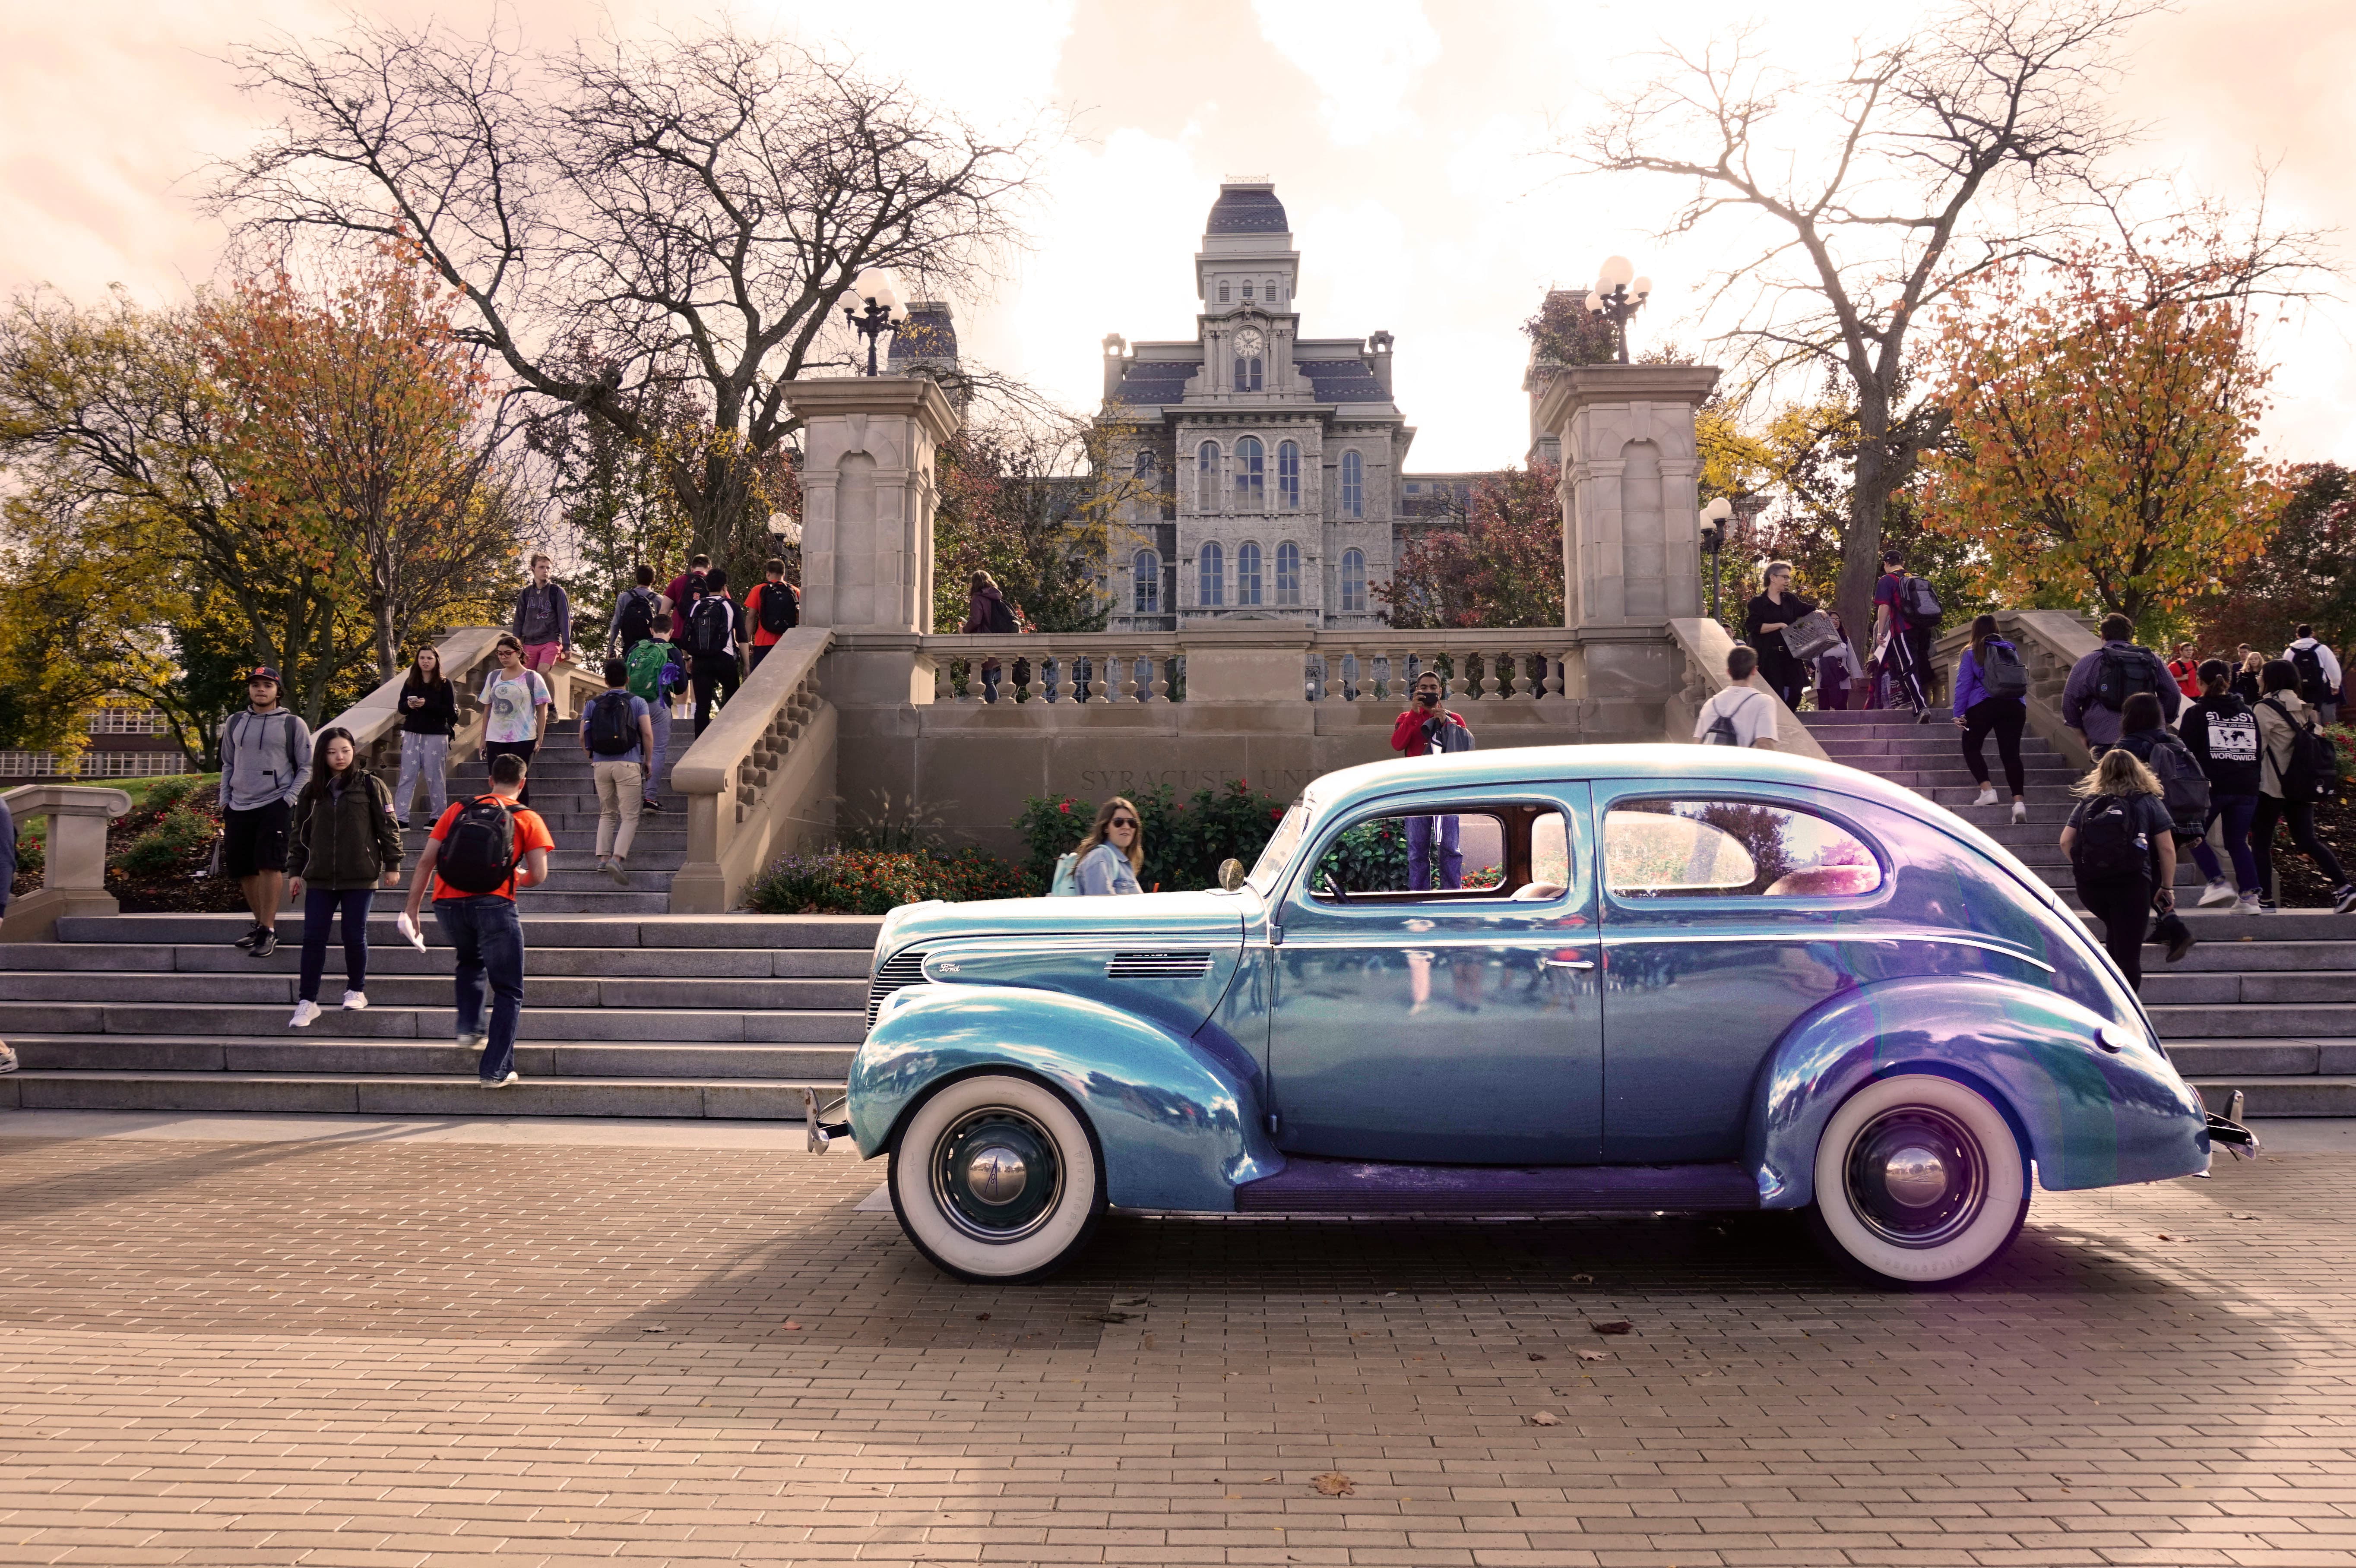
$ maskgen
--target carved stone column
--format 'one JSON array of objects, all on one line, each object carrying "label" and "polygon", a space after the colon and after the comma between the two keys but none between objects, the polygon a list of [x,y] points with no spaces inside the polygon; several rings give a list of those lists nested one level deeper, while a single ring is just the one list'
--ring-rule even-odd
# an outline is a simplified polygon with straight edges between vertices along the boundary
[{"label": "carved stone column", "polygon": [[104,888],[107,824],[131,811],[129,794],[120,789],[50,784],[18,787],[1,796],[20,826],[34,816],[48,818],[43,888],[11,904],[0,924],[0,942],[52,938],[57,921],[62,916],[113,914],[120,905]]}]

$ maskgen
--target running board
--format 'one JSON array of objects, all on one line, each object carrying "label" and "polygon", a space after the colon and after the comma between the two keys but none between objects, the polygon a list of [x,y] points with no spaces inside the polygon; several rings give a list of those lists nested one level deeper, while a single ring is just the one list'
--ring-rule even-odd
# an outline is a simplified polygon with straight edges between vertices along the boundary
[{"label": "running board", "polygon": [[1743,1167],[1731,1163],[1644,1166],[1500,1167],[1377,1163],[1291,1157],[1281,1171],[1236,1189],[1237,1212],[1375,1214],[1403,1213],[1501,1213],[1756,1210],[1761,1206],[1755,1179]]}]

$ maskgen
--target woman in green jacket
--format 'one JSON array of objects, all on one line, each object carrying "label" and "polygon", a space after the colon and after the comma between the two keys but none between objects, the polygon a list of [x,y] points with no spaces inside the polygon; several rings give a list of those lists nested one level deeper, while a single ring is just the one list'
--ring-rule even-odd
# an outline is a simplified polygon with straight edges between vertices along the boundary
[{"label": "woman in green jacket", "polygon": [[316,997],[325,969],[329,928],[341,912],[348,982],[341,1007],[352,1010],[366,1008],[367,928],[375,888],[399,886],[402,844],[390,789],[358,763],[355,742],[348,730],[331,727],[317,738],[311,776],[296,802],[287,862],[290,892],[305,901],[300,996],[289,1027],[306,1028],[321,1015]]}]

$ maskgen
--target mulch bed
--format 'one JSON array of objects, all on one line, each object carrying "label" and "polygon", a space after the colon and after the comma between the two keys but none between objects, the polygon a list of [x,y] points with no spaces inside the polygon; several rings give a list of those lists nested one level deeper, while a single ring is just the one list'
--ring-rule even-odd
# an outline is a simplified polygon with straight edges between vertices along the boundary
[{"label": "mulch bed", "polygon": [[[124,912],[223,912],[246,908],[236,883],[225,877],[205,876],[220,827],[217,783],[198,784],[184,795],[167,788],[154,792],[147,802],[108,827],[106,886]],[[11,895],[19,898],[42,887],[42,872],[19,870]]]}]

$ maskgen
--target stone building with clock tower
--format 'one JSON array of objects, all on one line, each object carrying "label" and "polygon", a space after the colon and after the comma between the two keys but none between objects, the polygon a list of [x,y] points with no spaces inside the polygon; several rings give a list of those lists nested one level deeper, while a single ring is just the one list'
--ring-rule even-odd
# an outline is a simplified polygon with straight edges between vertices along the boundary
[{"label": "stone building with clock tower", "polygon": [[1105,339],[1103,421],[1107,455],[1141,496],[1122,505],[1109,529],[1106,579],[1115,631],[1156,631],[1237,618],[1288,620],[1332,629],[1381,624],[1384,607],[1371,589],[1389,579],[1401,528],[1430,520],[1401,502],[1427,482],[1401,472],[1414,433],[1391,397],[1392,335],[1336,338],[1305,336],[1296,307],[1299,264],[1284,209],[1268,181],[1223,183],[1194,260],[1198,335],[1194,340],[1128,343],[1117,334]]}]

